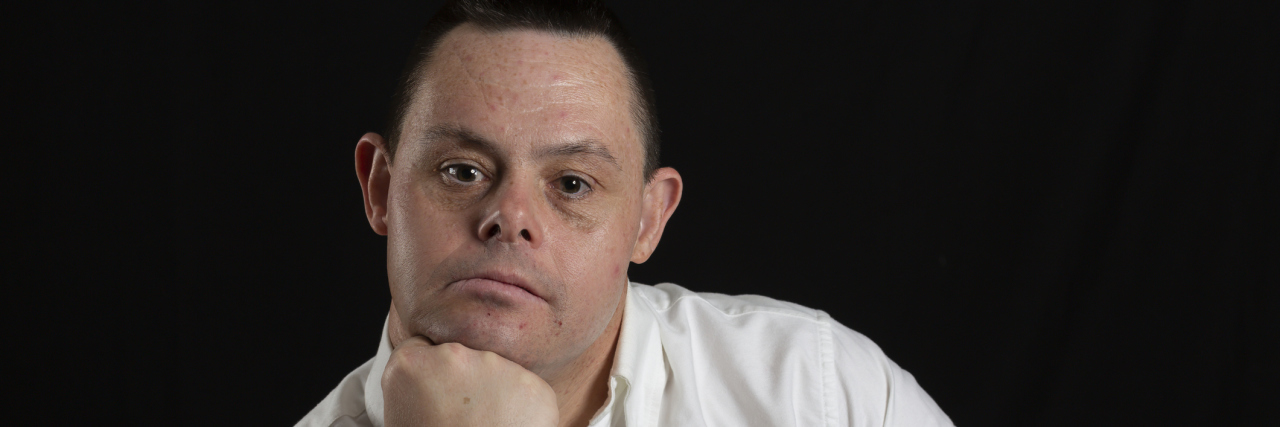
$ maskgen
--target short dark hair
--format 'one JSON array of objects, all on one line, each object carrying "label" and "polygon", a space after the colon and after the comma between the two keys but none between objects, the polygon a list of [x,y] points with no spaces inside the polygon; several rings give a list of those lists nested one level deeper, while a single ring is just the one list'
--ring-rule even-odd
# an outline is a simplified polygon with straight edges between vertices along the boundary
[{"label": "short dark hair", "polygon": [[394,157],[401,134],[401,130],[415,90],[419,85],[433,53],[447,32],[465,23],[470,23],[488,31],[523,29],[538,30],[566,36],[600,36],[609,41],[622,57],[632,88],[632,116],[639,130],[644,152],[643,173],[647,180],[659,166],[659,132],[652,85],[645,72],[643,62],[616,15],[597,0],[456,0],[447,2],[427,23],[420,31],[395,91],[386,131],[389,154]]}]

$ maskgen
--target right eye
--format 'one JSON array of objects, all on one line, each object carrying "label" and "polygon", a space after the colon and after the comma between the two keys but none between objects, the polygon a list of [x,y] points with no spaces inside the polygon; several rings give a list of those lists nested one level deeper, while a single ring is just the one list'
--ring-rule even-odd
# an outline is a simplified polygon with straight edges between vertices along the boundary
[{"label": "right eye", "polygon": [[456,181],[464,183],[471,183],[478,182],[484,179],[484,174],[477,168],[473,166],[464,164],[453,164],[445,167],[444,170],[450,177]]}]

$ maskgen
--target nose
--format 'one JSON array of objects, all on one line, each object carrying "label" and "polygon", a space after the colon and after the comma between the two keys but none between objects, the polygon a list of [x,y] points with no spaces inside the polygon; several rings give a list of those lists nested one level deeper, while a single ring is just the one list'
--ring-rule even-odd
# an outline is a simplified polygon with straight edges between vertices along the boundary
[{"label": "nose", "polygon": [[533,250],[541,246],[545,232],[539,219],[536,194],[510,182],[504,185],[491,195],[493,201],[490,203],[477,230],[477,237],[482,241],[494,240],[509,244],[527,243]]}]

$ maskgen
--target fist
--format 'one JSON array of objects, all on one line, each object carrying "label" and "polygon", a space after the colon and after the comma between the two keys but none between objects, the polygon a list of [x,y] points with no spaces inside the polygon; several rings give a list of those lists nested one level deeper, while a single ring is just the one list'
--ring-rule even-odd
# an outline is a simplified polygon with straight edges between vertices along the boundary
[{"label": "fist", "polygon": [[519,365],[491,352],[474,350],[457,343],[432,345],[420,336],[404,340],[392,353],[381,380],[384,397],[386,425],[394,426],[557,426],[559,415],[555,393],[547,382]]}]

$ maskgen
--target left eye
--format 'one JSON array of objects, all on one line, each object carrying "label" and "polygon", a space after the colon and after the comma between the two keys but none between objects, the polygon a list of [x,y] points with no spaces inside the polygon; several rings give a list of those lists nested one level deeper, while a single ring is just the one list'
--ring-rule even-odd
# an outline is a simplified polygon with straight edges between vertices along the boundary
[{"label": "left eye", "polygon": [[581,178],[574,176],[564,176],[557,180],[556,185],[560,191],[570,195],[579,195],[584,193],[590,188]]},{"label": "left eye", "polygon": [[466,183],[471,183],[482,180],[484,178],[484,174],[477,168],[469,165],[461,164],[456,165],[450,165],[445,168],[446,172],[454,178],[455,180]]}]

